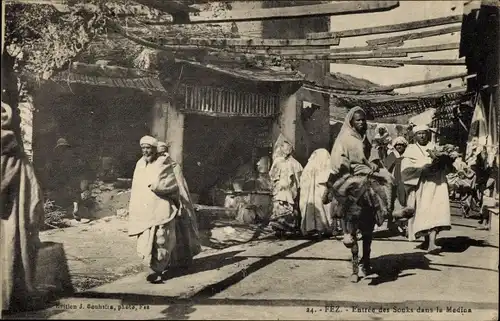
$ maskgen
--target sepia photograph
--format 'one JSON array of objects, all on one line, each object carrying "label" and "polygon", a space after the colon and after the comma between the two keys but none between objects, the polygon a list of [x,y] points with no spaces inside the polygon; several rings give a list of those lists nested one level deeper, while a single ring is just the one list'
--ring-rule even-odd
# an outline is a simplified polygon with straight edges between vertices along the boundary
[{"label": "sepia photograph", "polygon": [[499,320],[499,164],[500,0],[339,1],[293,0],[2,0],[0,229],[1,319],[132,320]]}]

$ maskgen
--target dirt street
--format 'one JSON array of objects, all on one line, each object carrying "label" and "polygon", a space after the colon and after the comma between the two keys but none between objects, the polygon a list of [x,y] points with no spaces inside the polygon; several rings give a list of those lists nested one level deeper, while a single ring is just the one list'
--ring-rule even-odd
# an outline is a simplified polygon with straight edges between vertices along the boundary
[{"label": "dirt street", "polygon": [[385,237],[382,230],[373,244],[373,273],[356,284],[349,283],[350,265],[350,252],[337,240],[284,240],[263,239],[218,250],[205,251],[197,257],[193,268],[171,278],[162,284],[147,284],[144,273],[138,273],[60,300],[48,309],[34,313],[12,316],[10,318],[98,319],[120,319],[124,318],[159,319],[306,319],[398,320],[402,318],[416,320],[496,320],[498,296],[498,247],[487,244],[487,232],[474,230],[476,220],[453,216],[453,229],[440,235],[440,242],[445,251],[438,256],[428,255],[401,237]]}]

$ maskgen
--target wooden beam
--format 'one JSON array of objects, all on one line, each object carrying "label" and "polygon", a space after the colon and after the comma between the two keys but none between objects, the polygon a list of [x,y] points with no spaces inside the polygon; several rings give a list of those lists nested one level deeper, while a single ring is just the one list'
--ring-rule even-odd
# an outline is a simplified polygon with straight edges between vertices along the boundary
[{"label": "wooden beam", "polygon": [[378,49],[373,52],[377,52],[380,50],[381,52],[392,53],[406,53],[427,52],[431,52],[447,50],[459,49],[460,44],[458,43],[447,43],[445,44],[433,45],[413,47],[403,48],[396,48]]},{"label": "wooden beam", "polygon": [[324,32],[310,33],[307,35],[307,39],[322,39],[333,38],[352,37],[368,35],[388,33],[418,29],[427,27],[443,25],[455,23],[462,21],[462,15],[456,15],[442,18],[429,19],[404,23],[362,28],[332,32]]},{"label": "wooden beam", "polygon": [[[296,47],[285,46],[281,47],[272,48],[268,47],[265,49],[253,46],[254,47],[234,47],[224,48],[229,51],[241,53],[261,54],[278,55],[284,55],[307,54],[321,54],[344,53],[365,52],[369,52],[373,50],[381,50],[383,46],[368,46],[356,47],[334,48],[330,48],[323,46],[323,48],[311,48],[306,46]],[[402,46],[403,42],[390,44],[396,46]]]},{"label": "wooden beam", "polygon": [[[376,53],[348,54],[342,55],[320,54],[304,54],[284,55],[280,56],[284,61],[303,60],[316,61],[314,60],[331,61],[344,60],[353,58],[354,59],[384,58],[399,57],[406,57],[406,54],[402,53],[397,54],[391,53],[378,52]],[[251,54],[239,53],[224,51],[213,51],[207,50],[207,52],[203,59],[224,59],[228,61],[234,60],[234,59],[242,61],[257,59],[265,61],[271,61],[274,56],[267,54]]]},{"label": "wooden beam", "polygon": [[[392,63],[404,65],[465,65],[465,59],[421,59],[407,60],[389,59],[386,60],[370,60],[369,62]],[[352,62],[360,62],[355,60],[346,60]]]},{"label": "wooden beam", "polygon": [[360,60],[348,59],[346,60],[339,60],[331,61],[332,63],[361,65],[382,67],[393,68],[400,67],[406,65],[465,65],[465,59],[440,59],[402,60],[395,59],[373,60]]},{"label": "wooden beam", "polygon": [[[122,27],[117,24],[114,25],[114,30],[122,36],[136,43],[149,48],[159,50],[175,52],[176,51],[184,51],[199,52],[199,53],[208,51],[209,48],[196,46],[180,45],[162,45],[128,34]],[[214,48],[210,48],[210,51],[216,51],[220,49]]]},{"label": "wooden beam", "polygon": [[346,59],[348,60],[337,59],[339,60],[333,60],[329,61],[332,63],[339,64],[348,64],[357,65],[370,66],[377,67],[394,68],[398,68],[403,66],[403,64],[402,63],[398,63],[393,60],[388,59],[386,60],[352,60]]},{"label": "wooden beam", "polygon": [[407,57],[406,53],[379,52],[373,53],[351,54],[340,55],[322,54],[313,55],[315,54],[305,54],[287,55],[283,57],[289,59],[304,60],[324,60],[333,61],[341,59],[351,59],[349,58],[358,59],[383,58],[402,57]]},{"label": "wooden beam", "polygon": [[[303,85],[303,88],[313,91],[328,94],[332,94],[338,96],[359,97],[360,90],[355,89],[349,90],[340,89],[335,87],[327,86],[323,86],[317,85],[313,83],[309,83],[305,82]],[[388,93],[387,93],[383,96],[387,96],[390,94]],[[382,94],[377,94],[380,95]]]},{"label": "wooden beam", "polygon": [[460,78],[471,77],[466,73],[467,72],[453,75],[434,78],[430,79],[415,81],[396,84],[388,86],[379,87],[365,91],[365,93],[377,92],[382,91],[392,90],[394,89],[411,87],[415,86],[431,84],[444,81],[456,79]]},{"label": "wooden beam", "polygon": [[[340,55],[322,54],[301,54],[279,55],[275,55],[281,57],[286,60],[306,60],[315,61],[313,60],[331,61],[344,60],[353,58],[354,59],[386,58],[399,57],[406,57],[406,53],[393,53],[377,52],[375,53],[347,54]],[[206,55],[210,56],[219,57],[223,59],[248,59],[252,57],[261,59],[268,60],[272,59],[273,55],[265,54],[240,53],[225,51],[214,52],[209,50]]]},{"label": "wooden beam", "polygon": [[372,46],[377,45],[394,42],[411,40],[424,38],[456,32],[461,31],[461,25],[454,26],[433,30],[418,32],[413,33],[409,33],[402,35],[397,36],[387,37],[372,39],[366,41],[367,44]]},{"label": "wooden beam", "polygon": [[[239,47],[278,47],[287,46],[291,47],[296,46],[309,46],[313,47],[338,45],[341,39],[323,39],[319,40],[297,39],[274,39],[252,38],[248,39],[240,38],[185,38],[187,37],[179,38],[170,37],[168,38],[155,38],[155,41],[159,41],[163,45],[195,45],[200,46],[223,47],[228,47],[232,46]],[[150,40],[152,39],[146,38]]]},{"label": "wooden beam", "polygon": [[243,21],[253,21],[283,19],[305,17],[312,17],[337,15],[358,13],[375,12],[390,10],[399,6],[399,1],[343,1],[341,2],[309,5],[272,8],[267,8],[247,10],[236,10],[226,11],[224,15],[214,16],[212,12],[200,12],[198,16],[190,15],[190,23],[205,23]]},{"label": "wooden beam", "polygon": [[[427,92],[413,93],[409,94],[397,95],[390,97],[377,98],[372,101],[376,103],[380,103],[392,101],[417,100],[421,98],[430,98],[442,96],[447,94],[464,93],[468,90],[465,86],[458,86],[460,87],[455,87],[443,89]],[[474,77],[477,75],[473,74],[468,77]]]}]

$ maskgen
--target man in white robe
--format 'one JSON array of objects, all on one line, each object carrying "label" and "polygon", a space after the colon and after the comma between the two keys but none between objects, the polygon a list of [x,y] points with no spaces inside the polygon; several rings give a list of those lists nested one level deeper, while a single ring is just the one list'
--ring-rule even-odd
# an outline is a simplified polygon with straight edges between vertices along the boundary
[{"label": "man in white robe", "polygon": [[[194,227],[188,237],[192,242],[190,248],[185,248],[177,241],[185,239],[184,235],[178,235],[184,224],[179,223],[184,220],[182,215],[187,191],[179,186],[179,174],[175,163],[168,158],[157,153],[157,140],[150,136],[145,136],[140,141],[143,157],[138,161],[134,172],[129,209],[129,236],[137,237],[137,252],[149,268],[148,282],[158,282],[165,270],[172,265],[172,261],[182,257],[184,262],[189,263],[193,256],[201,252],[195,223],[191,222],[195,217],[185,217]],[[184,258],[187,254],[188,258]]]},{"label": "man in white robe", "polygon": [[423,249],[427,249],[429,253],[433,254],[437,253],[441,250],[436,244],[436,238],[438,233],[443,230],[451,230],[451,217],[448,188],[446,174],[445,170],[433,165],[433,160],[430,156],[428,150],[434,150],[435,144],[430,141],[431,134],[428,126],[419,125],[413,128],[415,143],[408,145],[407,149],[405,150],[401,164],[401,174],[403,182],[408,189],[408,196],[407,205],[415,207],[415,216],[408,221],[408,236],[410,241],[414,241],[424,235],[424,242],[419,246]]}]

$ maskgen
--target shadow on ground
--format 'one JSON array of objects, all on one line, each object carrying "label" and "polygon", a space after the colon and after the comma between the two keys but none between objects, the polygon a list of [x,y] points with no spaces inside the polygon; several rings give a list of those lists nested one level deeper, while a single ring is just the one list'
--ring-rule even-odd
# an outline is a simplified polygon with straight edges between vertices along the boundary
[{"label": "shadow on ground", "polygon": [[430,267],[430,260],[426,257],[424,252],[415,252],[413,253],[407,253],[383,255],[372,259],[371,261],[373,272],[376,276],[375,277],[369,276],[365,278],[370,280],[369,285],[378,285],[384,283],[396,281],[399,278],[414,275],[415,273],[401,273],[407,270],[411,270],[418,269],[422,270],[441,271],[438,269]]},{"label": "shadow on ground", "polygon": [[461,253],[466,251],[470,247],[494,247],[496,246],[489,245],[486,241],[482,240],[478,240],[463,236],[458,236],[456,237],[441,237],[436,240],[436,244],[442,248],[441,252],[457,253]]},{"label": "shadow on ground", "polygon": [[236,254],[243,252],[243,250],[237,250],[204,257],[198,258],[193,261],[192,265],[186,268],[182,268],[172,269],[167,272],[165,276],[169,279],[178,277],[190,274],[194,274],[206,271],[212,270],[219,269],[227,265],[233,264],[241,261],[246,259],[243,257],[235,257]]}]

